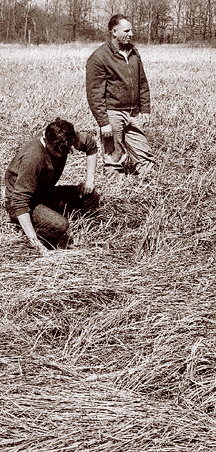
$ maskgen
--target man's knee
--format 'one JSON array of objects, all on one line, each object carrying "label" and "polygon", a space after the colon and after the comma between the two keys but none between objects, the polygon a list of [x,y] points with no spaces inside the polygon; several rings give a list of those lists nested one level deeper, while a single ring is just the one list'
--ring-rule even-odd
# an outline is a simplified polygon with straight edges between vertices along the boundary
[{"label": "man's knee", "polygon": [[89,211],[93,211],[97,209],[99,207],[99,203],[100,197],[96,190],[92,190],[94,191],[86,196],[85,195],[84,202],[84,210],[85,212]]},{"label": "man's knee", "polygon": [[59,221],[59,230],[60,234],[64,234],[67,230],[69,226],[68,220],[65,217],[61,216],[61,221]]},{"label": "man's knee", "polygon": [[42,204],[38,204],[34,209],[32,213],[32,221],[35,228],[38,232],[40,234],[43,236],[57,237],[62,235],[67,231],[69,224],[67,219],[57,212],[46,206]]}]

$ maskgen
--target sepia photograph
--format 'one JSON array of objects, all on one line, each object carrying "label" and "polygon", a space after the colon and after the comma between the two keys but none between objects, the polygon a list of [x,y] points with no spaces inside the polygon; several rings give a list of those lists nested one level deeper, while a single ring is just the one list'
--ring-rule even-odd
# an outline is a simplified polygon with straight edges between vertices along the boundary
[{"label": "sepia photograph", "polygon": [[216,452],[216,207],[216,0],[66,0],[0,0],[0,177],[0,257],[0,451],[5,452]]}]

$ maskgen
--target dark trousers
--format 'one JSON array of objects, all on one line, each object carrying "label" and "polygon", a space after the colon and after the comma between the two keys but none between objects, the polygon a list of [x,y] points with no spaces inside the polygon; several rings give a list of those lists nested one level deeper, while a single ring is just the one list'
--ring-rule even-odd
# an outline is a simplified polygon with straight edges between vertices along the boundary
[{"label": "dark trousers", "polygon": [[[33,197],[30,208],[31,208],[30,214],[33,225],[36,232],[39,236],[51,241],[59,239],[67,230],[69,225],[68,218],[71,213],[78,210],[83,214],[88,212],[90,213],[99,207],[99,195],[95,190],[91,193],[80,198],[79,195],[79,188],[76,186],[57,186],[48,194],[37,197]],[[14,209],[10,206],[10,201],[6,201],[6,209],[9,214],[12,221],[18,224],[18,220]]]}]

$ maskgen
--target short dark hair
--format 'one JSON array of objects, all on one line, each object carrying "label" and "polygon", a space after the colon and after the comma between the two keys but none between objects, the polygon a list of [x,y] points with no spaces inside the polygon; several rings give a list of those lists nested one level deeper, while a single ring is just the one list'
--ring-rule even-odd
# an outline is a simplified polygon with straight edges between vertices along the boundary
[{"label": "short dark hair", "polygon": [[65,120],[63,120],[58,117],[56,120],[48,125],[45,131],[45,140],[56,149],[57,149],[61,146],[71,147],[74,143],[75,133],[74,129],[73,124]]},{"label": "short dark hair", "polygon": [[111,31],[112,31],[112,30],[115,26],[119,25],[120,21],[123,20],[128,20],[128,19],[125,15],[121,14],[115,14],[117,15],[113,15],[110,20],[108,24],[108,30]]}]

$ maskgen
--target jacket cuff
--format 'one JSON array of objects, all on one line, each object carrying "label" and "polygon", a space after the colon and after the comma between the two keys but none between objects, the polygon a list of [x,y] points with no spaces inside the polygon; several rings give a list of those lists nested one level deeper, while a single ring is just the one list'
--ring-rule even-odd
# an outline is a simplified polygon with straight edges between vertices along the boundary
[{"label": "jacket cuff", "polygon": [[103,118],[101,120],[100,118],[96,118],[98,125],[100,128],[106,126],[110,124],[109,120],[108,115]]},{"label": "jacket cuff", "polygon": [[15,212],[17,217],[26,213],[30,213],[30,209],[29,207],[15,208],[14,206],[14,210]]},{"label": "jacket cuff", "polygon": [[146,107],[142,107],[144,108],[140,108],[140,112],[144,114],[150,114],[151,112],[150,113],[150,108]]},{"label": "jacket cuff", "polygon": [[86,153],[87,157],[88,156],[96,154],[98,151],[97,145],[96,144],[94,140],[92,138],[91,141],[87,146]]}]

